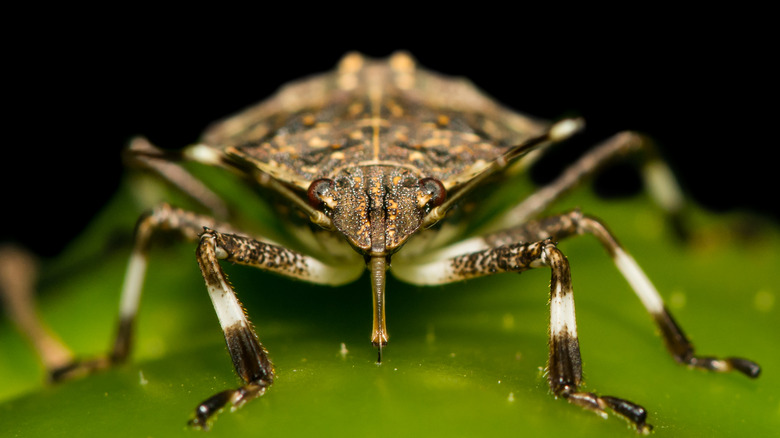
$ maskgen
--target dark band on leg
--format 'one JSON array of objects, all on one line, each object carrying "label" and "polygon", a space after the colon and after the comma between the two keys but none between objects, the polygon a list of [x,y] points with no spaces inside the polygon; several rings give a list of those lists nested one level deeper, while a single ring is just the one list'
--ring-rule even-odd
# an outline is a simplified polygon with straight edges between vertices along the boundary
[{"label": "dark band on leg", "polygon": [[269,386],[273,381],[273,366],[268,357],[268,353],[259,341],[254,331],[242,324],[238,324],[228,328],[224,333],[227,345],[236,371],[243,381],[248,382],[263,382]]},{"label": "dark band on leg", "polygon": [[577,337],[572,336],[566,332],[561,334],[553,334],[550,339],[550,347],[548,369],[548,379],[549,385],[554,394],[564,396],[575,389],[580,385],[582,376],[582,368],[579,344]]},{"label": "dark band on leg", "polygon": [[133,335],[134,318],[124,317],[120,317],[114,344],[110,356],[110,361],[115,364],[122,363],[126,361],[130,353],[133,342],[134,333]]},{"label": "dark band on leg", "polygon": [[662,313],[652,315],[660,329],[665,344],[667,348],[677,362],[696,368],[719,372],[726,372],[734,370],[738,371],[749,377],[754,378],[759,377],[761,370],[760,366],[756,363],[747,359],[735,357],[730,357],[722,359],[714,357],[700,356],[695,355],[693,345],[687,338],[680,327],[665,307]]}]

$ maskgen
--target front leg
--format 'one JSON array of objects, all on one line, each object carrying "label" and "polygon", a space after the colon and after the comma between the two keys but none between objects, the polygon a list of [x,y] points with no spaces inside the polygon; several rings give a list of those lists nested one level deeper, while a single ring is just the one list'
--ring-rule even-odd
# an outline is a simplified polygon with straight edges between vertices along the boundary
[{"label": "front leg", "polygon": [[322,284],[336,285],[352,281],[361,274],[363,269],[362,265],[337,267],[324,264],[310,257],[288,249],[235,234],[224,234],[205,227],[197,251],[197,260],[225,337],[227,347],[237,373],[244,384],[236,389],[223,391],[207,399],[197,407],[194,419],[189,422],[191,426],[207,428],[209,420],[220,410],[229,405],[236,409],[248,401],[264,394],[267,388],[273,383],[274,371],[266,350],[260,342],[254,329],[219,263],[220,259]]},{"label": "front leg", "polygon": [[[361,275],[365,268],[362,263],[351,264],[347,263],[338,266],[325,264],[309,256],[295,252],[269,242],[263,242],[247,237],[227,224],[218,222],[213,218],[162,204],[146,213],[138,221],[135,232],[135,241],[126,272],[121,295],[116,337],[108,354],[93,359],[70,361],[46,361],[50,379],[55,382],[78,377],[122,363],[131,354],[135,321],[139,307],[148,260],[149,249],[158,233],[168,233],[187,241],[199,241],[197,259],[225,336],[226,342],[237,373],[244,383],[241,388],[224,391],[211,397],[199,405],[191,424],[198,427],[207,427],[209,419],[218,411],[227,405],[238,407],[247,401],[262,395],[273,380],[273,368],[265,350],[258,340],[253,328],[219,264],[220,260],[246,265],[319,284],[338,285],[352,281]],[[221,229],[222,233],[212,230]]]},{"label": "front leg", "polygon": [[630,421],[640,433],[647,434],[653,427],[646,423],[647,412],[642,406],[626,400],[611,396],[599,396],[593,393],[580,392],[579,388],[582,382],[582,366],[576,324],[574,301],[569,264],[565,256],[553,244],[549,243],[543,248],[542,259],[552,270],[550,313],[550,347],[548,366],[548,382],[553,393],[566,399],[571,403],[593,411],[606,418],[606,408],[608,408]]},{"label": "front leg", "polygon": [[605,416],[608,409],[626,418],[642,433],[648,433],[652,427],[646,423],[647,412],[642,406],[620,398],[579,391],[582,381],[582,365],[577,330],[573,292],[569,264],[566,258],[549,238],[531,243],[518,243],[503,245],[427,263],[401,263],[394,266],[396,275],[403,280],[417,284],[441,284],[504,272],[522,272],[531,268],[547,267],[551,269],[550,297],[550,326],[548,372],[548,385],[555,396],[564,398],[571,403]]},{"label": "front leg", "polygon": [[641,406],[618,398],[578,392],[582,374],[568,261],[551,241],[586,234],[593,235],[603,246],[658,326],[666,346],[676,361],[692,367],[721,372],[738,371],[754,379],[760,375],[761,367],[751,360],[737,357],[718,358],[696,354],[692,345],[666,308],[660,295],[636,262],[622,247],[601,221],[575,210],[570,212],[529,222],[524,225],[465,240],[428,254],[407,259],[398,256],[394,261],[394,272],[396,276],[411,283],[425,285],[442,284],[502,272],[521,272],[530,268],[546,266],[552,270],[551,290],[550,355],[548,367],[549,384],[554,394],[565,398],[571,402],[603,414],[606,407],[630,420],[641,433],[651,429],[645,422],[646,412]]},{"label": "front leg", "polygon": [[217,234],[206,228],[197,251],[197,259],[213,304],[225,337],[226,343],[236,371],[244,385],[236,389],[223,391],[207,399],[197,407],[194,419],[189,422],[191,426],[207,428],[209,419],[217,412],[228,404],[237,409],[247,401],[262,395],[273,382],[274,374],[273,366],[266,350],[260,342],[241,304],[235,294],[218,262],[219,258],[227,258],[225,250],[216,244]]}]

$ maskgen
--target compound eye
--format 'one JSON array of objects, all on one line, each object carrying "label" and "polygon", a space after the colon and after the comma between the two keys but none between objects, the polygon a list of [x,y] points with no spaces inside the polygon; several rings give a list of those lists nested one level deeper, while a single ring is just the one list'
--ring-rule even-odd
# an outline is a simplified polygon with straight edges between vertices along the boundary
[{"label": "compound eye", "polygon": [[312,182],[307,191],[308,200],[310,205],[315,208],[319,208],[324,204],[331,209],[335,208],[336,204],[334,197],[333,189],[336,183],[332,179],[326,178],[321,178]]},{"label": "compound eye", "polygon": [[442,183],[438,180],[430,177],[421,179],[418,182],[421,189],[420,195],[418,197],[418,205],[420,208],[427,206],[430,208],[436,207],[442,204],[446,198],[446,190]]}]

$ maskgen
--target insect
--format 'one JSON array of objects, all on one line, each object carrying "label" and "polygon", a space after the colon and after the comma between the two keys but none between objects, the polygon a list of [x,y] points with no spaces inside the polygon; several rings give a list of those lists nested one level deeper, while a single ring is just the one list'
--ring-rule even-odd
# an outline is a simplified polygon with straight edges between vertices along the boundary
[{"label": "insect", "polygon": [[[176,154],[158,149],[143,138],[134,139],[127,153],[131,162],[154,172],[199,202],[210,214],[187,211],[164,203],[140,217],[121,295],[118,329],[115,344],[105,358],[71,361],[58,358],[47,360],[51,379],[58,382],[124,362],[131,352],[133,328],[148,262],[147,253],[156,233],[170,233],[197,244],[196,258],[225,336],[227,347],[242,386],[213,395],[198,405],[190,424],[204,428],[224,406],[238,407],[264,394],[274,381],[274,367],[219,263],[226,262],[249,266],[297,279],[335,286],[355,281],[368,269],[373,300],[371,339],[381,362],[389,338],[385,310],[385,282],[388,271],[405,282],[422,285],[439,285],[493,274],[543,268],[551,270],[548,382],[553,395],[604,416],[609,410],[627,419],[640,433],[650,432],[645,408],[622,398],[581,391],[582,370],[569,262],[556,243],[585,233],[597,237],[659,327],[665,344],[676,361],[692,367],[721,372],[735,370],[754,378],[761,373],[757,363],[738,357],[718,358],[697,355],[649,279],[599,219],[577,210],[540,218],[563,194],[611,160],[630,154],[642,155],[650,187],[660,205],[674,215],[681,201],[674,179],[643,137],[631,132],[620,133],[592,149],[556,179],[502,213],[477,224],[464,206],[508,173],[527,168],[550,145],[570,137],[584,126],[581,119],[564,119],[554,123],[532,119],[507,110],[465,82],[421,69],[409,55],[399,52],[384,60],[373,60],[354,53],[344,57],[335,71],[289,84],[270,99],[210,127],[200,142]],[[175,162],[180,159],[212,165],[245,178],[288,215],[286,242],[273,242],[265,236],[253,236],[227,222],[227,208],[219,198]]]}]

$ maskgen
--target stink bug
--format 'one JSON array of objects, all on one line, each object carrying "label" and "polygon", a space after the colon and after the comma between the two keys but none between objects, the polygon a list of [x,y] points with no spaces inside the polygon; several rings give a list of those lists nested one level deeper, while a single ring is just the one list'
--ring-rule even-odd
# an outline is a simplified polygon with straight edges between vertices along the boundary
[{"label": "stink bug", "polygon": [[[107,357],[69,362],[67,354],[45,358],[52,381],[60,381],[126,361],[130,353],[132,335],[148,261],[147,254],[156,232],[170,233],[196,243],[197,261],[221,325],[233,365],[243,384],[211,396],[197,406],[191,425],[204,428],[222,407],[238,407],[264,394],[274,381],[275,372],[268,354],[221,267],[221,261],[244,265],[313,283],[337,286],[355,281],[368,269],[373,300],[371,339],[381,363],[388,340],[385,299],[387,271],[406,282],[421,285],[440,285],[492,274],[544,268],[551,269],[548,382],[552,394],[603,416],[610,410],[626,418],[640,433],[650,432],[646,409],[633,401],[582,391],[582,368],[569,263],[557,242],[586,233],[596,237],[658,325],[664,341],[675,360],[691,367],[722,372],[736,370],[752,378],[760,375],[759,365],[747,359],[698,356],[647,277],[600,220],[579,209],[544,217],[540,216],[566,192],[612,159],[628,154],[640,155],[655,199],[673,216],[682,202],[673,177],[642,135],[623,131],[594,148],[559,177],[502,213],[476,224],[464,206],[497,179],[532,164],[549,145],[567,139],[584,127],[581,119],[564,119],[553,123],[532,119],[505,109],[467,83],[421,69],[407,54],[398,53],[385,60],[371,60],[357,54],[346,55],[335,71],[290,84],[272,98],[210,127],[201,142],[175,154],[160,150],[141,137],[134,140],[127,151],[130,162],[154,172],[199,202],[210,214],[202,214],[162,204],[140,217],[122,292],[117,338]],[[273,242],[265,236],[253,236],[228,223],[229,210],[218,197],[174,162],[181,159],[207,164],[240,175],[289,214],[287,242]]]}]

